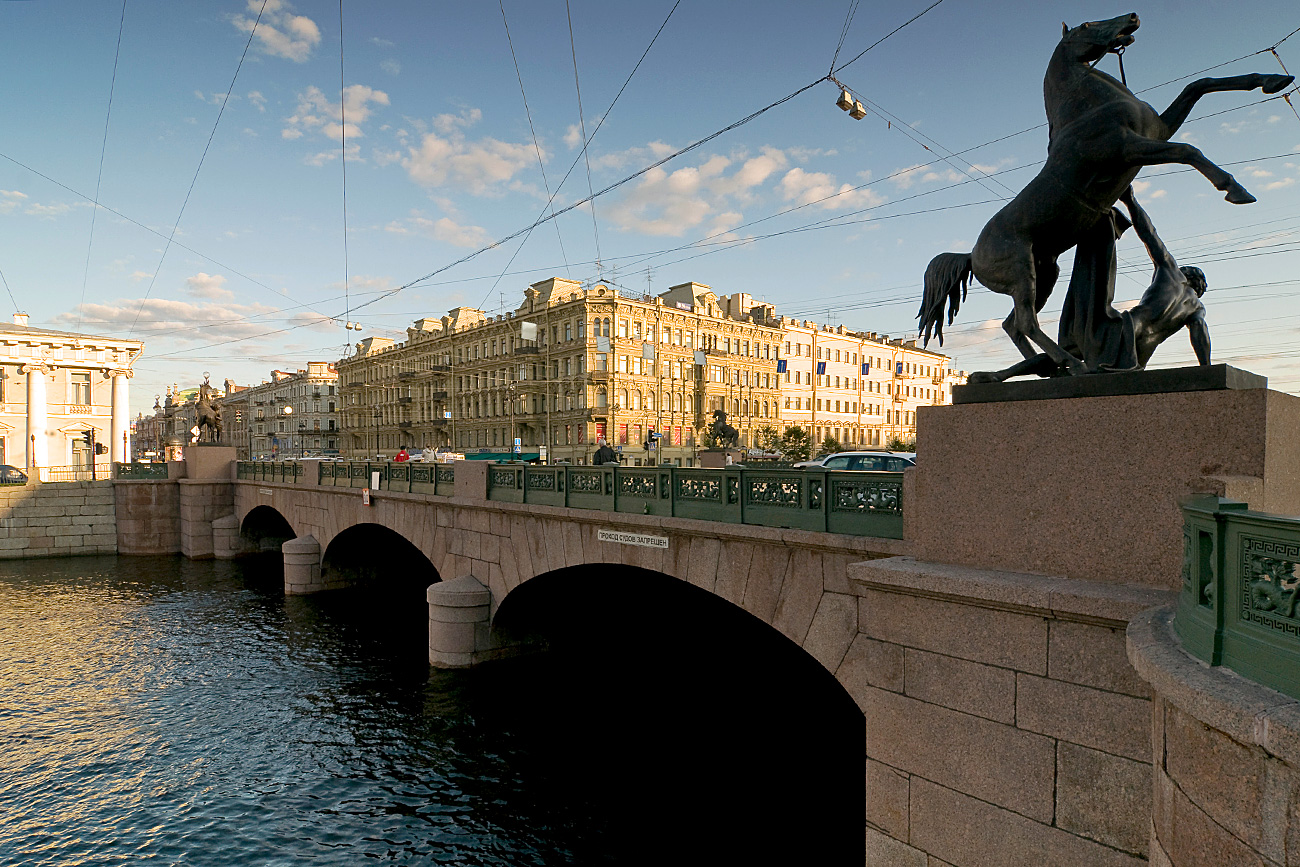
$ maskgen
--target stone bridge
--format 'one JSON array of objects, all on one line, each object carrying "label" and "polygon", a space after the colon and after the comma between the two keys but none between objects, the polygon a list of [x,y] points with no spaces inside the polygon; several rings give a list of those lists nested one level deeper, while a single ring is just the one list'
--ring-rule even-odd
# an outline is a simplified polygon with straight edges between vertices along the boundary
[{"label": "stone bridge", "polygon": [[[1196,493],[1235,497],[1260,510],[1300,514],[1300,469],[1292,431],[1300,430],[1300,401],[1259,387],[1214,391],[945,407],[922,413],[919,446],[926,458],[904,476],[902,540],[490,499],[486,466],[457,465],[453,490],[416,493],[331,486],[295,473],[288,481],[237,480],[231,464],[179,470],[169,482],[116,482],[119,552],[231,557],[255,550],[282,549],[287,594],[412,579],[426,595],[431,663],[459,667],[534,648],[527,611],[560,618],[575,598],[566,583],[595,599],[582,616],[613,620],[658,592],[677,594],[654,609],[664,628],[647,640],[669,642],[689,610],[747,623],[776,645],[808,684],[851,703],[860,715],[861,747],[844,743],[838,762],[861,769],[866,864],[915,867],[1175,864],[1285,864],[1299,852],[1300,782],[1300,753],[1300,702],[1269,692],[1243,699],[1248,681],[1189,659],[1149,611],[1172,602],[1182,582],[1183,534],[1179,498]],[[1078,439],[1078,431],[1108,430],[1126,444],[1120,451]],[[751,661],[747,646],[721,648],[737,669]],[[1033,433],[1033,451],[1004,436],[1007,430]],[[609,645],[593,638],[590,654],[605,654]]]}]

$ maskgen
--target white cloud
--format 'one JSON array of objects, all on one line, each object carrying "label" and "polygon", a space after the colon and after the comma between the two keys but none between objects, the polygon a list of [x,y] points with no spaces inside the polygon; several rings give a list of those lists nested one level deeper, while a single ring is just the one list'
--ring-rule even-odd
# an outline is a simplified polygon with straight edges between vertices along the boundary
[{"label": "white cloud", "polygon": [[346,87],[343,91],[343,107],[338,102],[329,100],[319,88],[312,86],[298,96],[298,104],[295,114],[286,119],[287,126],[281,131],[284,139],[297,139],[307,132],[318,132],[335,141],[340,141],[344,133],[343,119],[346,112],[346,135],[349,140],[364,136],[359,125],[367,121],[375,105],[389,105],[389,97],[385,92],[357,84]]},{"label": "white cloud", "polygon": [[84,303],[54,317],[52,323],[70,325],[80,322],[82,327],[125,332],[133,327],[147,340],[150,332],[168,332],[168,339],[183,343],[251,337],[266,333],[267,323],[251,320],[277,313],[277,308],[260,304],[223,304],[208,302],[192,302],[167,298],[129,299],[122,298],[108,303]]},{"label": "white cloud", "polygon": [[581,145],[582,141],[582,137],[580,128],[578,124],[570,124],[567,129],[562,140],[569,149],[574,149]]},{"label": "white cloud", "polygon": [[810,173],[796,167],[785,174],[780,183],[782,195],[788,201],[801,205],[814,205],[827,210],[878,205],[885,201],[884,197],[872,190],[866,189],[855,189],[852,185],[845,183],[837,186],[835,177],[828,173]]},{"label": "white cloud", "polygon": [[1293,177],[1286,177],[1268,184],[1263,188],[1267,191],[1281,189],[1293,185],[1297,180]]},{"label": "white cloud", "polygon": [[150,278],[154,275],[150,272],[146,272],[141,270],[136,270],[131,273],[128,279],[137,283]]},{"label": "white cloud", "polygon": [[390,48],[395,46],[395,43],[389,40],[376,36],[371,36],[368,41],[372,44],[381,47]]},{"label": "white cloud", "polygon": [[403,235],[422,235],[454,246],[466,248],[479,248],[491,243],[492,239],[483,227],[471,225],[461,225],[449,217],[444,216],[436,220],[422,215],[417,211],[413,211],[411,216],[402,221],[394,220],[384,227],[386,232]]},{"label": "white cloud", "polygon": [[481,114],[476,108],[459,116],[441,115],[433,121],[444,133],[444,137],[432,132],[424,134],[418,147],[409,147],[401,163],[415,182],[425,187],[460,186],[475,195],[489,194],[508,182],[536,158],[531,144],[515,144],[487,137],[474,141],[466,140],[457,127],[473,123]]},{"label": "white cloud", "polygon": [[28,198],[27,194],[14,190],[0,190],[0,214],[9,213],[13,211],[20,205],[21,201]]},{"label": "white cloud", "polygon": [[216,93],[206,94],[199,90],[195,90],[194,93],[197,98],[206,103],[216,106],[221,106],[229,101],[234,101],[240,99],[238,94],[229,95],[229,100],[227,99],[228,93]]},{"label": "white cloud", "polygon": [[432,126],[435,131],[444,135],[449,135],[468,128],[478,123],[482,117],[482,111],[477,108],[464,109],[458,114],[443,113],[435,116],[432,121]]},{"label": "white cloud", "polygon": [[234,297],[232,291],[222,288],[227,281],[225,277],[220,275],[210,275],[204,272],[200,272],[186,279],[187,293],[193,297],[215,300],[222,300]]},{"label": "white cloud", "polygon": [[256,45],[264,53],[301,63],[309,59],[312,51],[320,42],[321,36],[318,26],[308,17],[291,14],[289,4],[281,0],[265,0],[265,6],[259,22],[256,15],[264,6],[257,0],[248,0],[248,15],[236,15],[231,18],[233,24],[242,32],[253,32]]},{"label": "white cloud", "polygon": [[389,58],[381,61],[380,66],[381,70],[393,76],[398,76],[401,71],[401,65],[397,60]]},{"label": "white cloud", "polygon": [[267,101],[263,94],[259,91],[252,91],[247,94],[247,98],[251,104],[255,106],[259,112],[265,112],[265,106]]},{"label": "white cloud", "polygon": [[[654,141],[649,143],[644,147],[635,147],[620,151],[593,157],[591,162],[594,168],[620,169],[633,165],[640,167],[659,160],[675,151],[673,147],[661,141]],[[578,144],[581,144],[580,135]]]}]

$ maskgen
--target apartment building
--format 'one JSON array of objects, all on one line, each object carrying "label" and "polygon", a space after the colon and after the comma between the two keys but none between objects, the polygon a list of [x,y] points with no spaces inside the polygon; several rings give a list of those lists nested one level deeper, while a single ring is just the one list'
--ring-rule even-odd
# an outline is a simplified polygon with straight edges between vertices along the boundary
[{"label": "apartment building", "polygon": [[272,370],[270,379],[259,384],[243,387],[228,379],[224,382],[225,392],[218,404],[221,411],[224,442],[235,446],[240,459],[288,458],[309,455],[339,455],[341,441],[339,375],[333,362],[308,362],[307,368],[292,371]]},{"label": "apartment building", "polygon": [[772,309],[740,293],[723,298],[701,283],[680,284],[657,296],[625,294],[613,286],[553,278],[530,285],[516,310],[493,316],[472,308],[455,308],[440,320],[420,319],[408,330],[405,342],[369,337],[338,365],[344,397],[344,448],[354,455],[427,447],[453,449],[472,459],[541,458],[587,463],[602,438],[624,454],[626,464],[667,462],[694,466],[702,432],[718,409],[726,412],[743,445],[751,444],[759,427],[780,423],[778,367],[781,334]]},{"label": "apartment building", "polygon": [[916,431],[916,411],[919,406],[951,403],[951,387],[964,381],[965,373],[952,370],[948,356],[918,347],[913,341],[813,322],[782,318],[782,425],[797,425],[811,432],[817,445],[830,436],[847,448],[884,446],[892,438],[913,439]]}]

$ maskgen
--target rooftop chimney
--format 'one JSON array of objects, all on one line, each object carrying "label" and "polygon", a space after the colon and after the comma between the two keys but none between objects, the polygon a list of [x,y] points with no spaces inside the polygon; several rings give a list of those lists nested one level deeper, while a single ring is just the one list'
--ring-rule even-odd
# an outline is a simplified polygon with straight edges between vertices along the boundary
[{"label": "rooftop chimney", "polygon": [[28,314],[23,312],[15,312],[13,316],[13,324],[20,326],[27,327],[28,325]]}]

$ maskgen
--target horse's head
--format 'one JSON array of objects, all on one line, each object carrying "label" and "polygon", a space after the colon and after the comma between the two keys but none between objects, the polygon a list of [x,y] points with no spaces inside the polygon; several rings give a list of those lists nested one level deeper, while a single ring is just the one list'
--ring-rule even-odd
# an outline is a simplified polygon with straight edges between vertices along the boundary
[{"label": "horse's head", "polygon": [[1125,48],[1134,41],[1133,34],[1140,25],[1139,17],[1135,12],[1103,21],[1087,22],[1073,28],[1063,23],[1063,34],[1060,47],[1068,49],[1073,59],[1080,62],[1090,63],[1097,61],[1107,53]]}]

